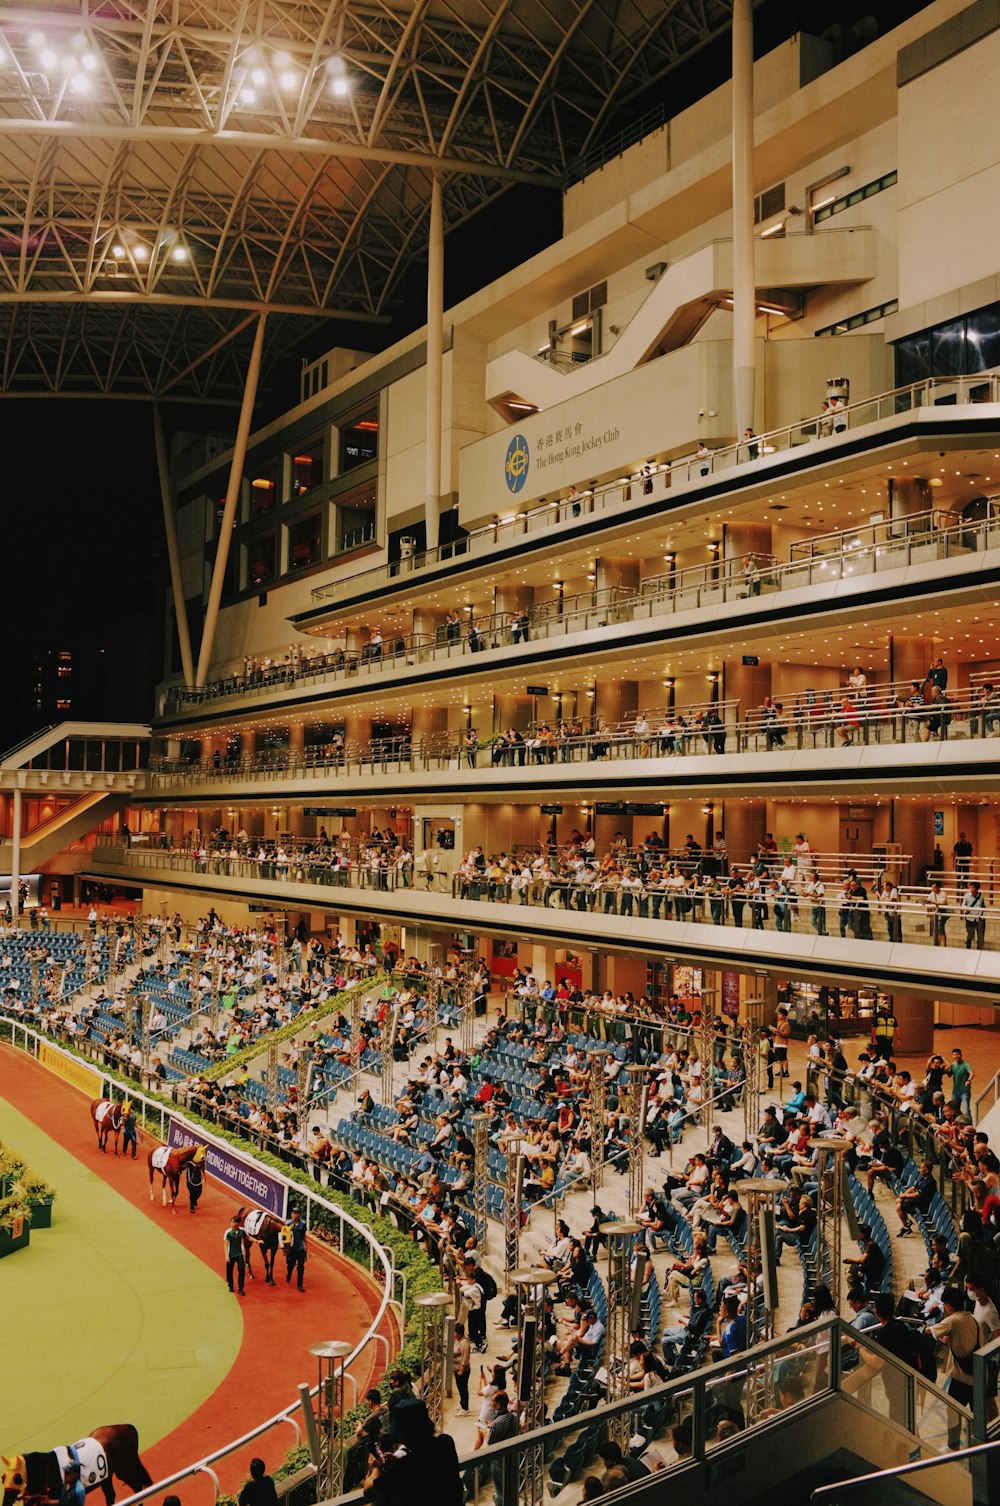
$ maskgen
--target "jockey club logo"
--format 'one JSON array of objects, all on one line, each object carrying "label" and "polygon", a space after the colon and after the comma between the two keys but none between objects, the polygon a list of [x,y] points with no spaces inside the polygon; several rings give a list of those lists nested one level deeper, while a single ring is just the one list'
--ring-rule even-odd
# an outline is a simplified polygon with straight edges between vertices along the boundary
[{"label": "jockey club logo", "polygon": [[522,489],[527,478],[529,467],[529,452],[527,442],[522,434],[517,434],[511,440],[507,450],[504,465],[506,485],[511,493],[516,494]]}]

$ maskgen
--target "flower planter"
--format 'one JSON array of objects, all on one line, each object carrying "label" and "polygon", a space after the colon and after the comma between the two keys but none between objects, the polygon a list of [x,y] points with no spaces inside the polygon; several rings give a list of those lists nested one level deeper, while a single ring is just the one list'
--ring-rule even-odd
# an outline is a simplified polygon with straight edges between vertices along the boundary
[{"label": "flower planter", "polygon": [[27,1220],[23,1220],[20,1225],[20,1233],[15,1233],[5,1227],[0,1227],[0,1259],[27,1246],[30,1239],[30,1225]]},{"label": "flower planter", "polygon": [[52,1198],[44,1198],[40,1199],[30,1198],[31,1216],[31,1226],[34,1230],[51,1228],[52,1224],[52,1210],[53,1202]]}]

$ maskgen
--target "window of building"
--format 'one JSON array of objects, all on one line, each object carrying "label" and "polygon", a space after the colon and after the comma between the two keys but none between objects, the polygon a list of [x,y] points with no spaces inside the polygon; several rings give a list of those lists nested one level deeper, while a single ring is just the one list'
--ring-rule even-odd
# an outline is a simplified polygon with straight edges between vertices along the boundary
[{"label": "window of building", "polygon": [[1000,303],[994,303],[961,317],[913,334],[895,343],[896,371],[896,385],[902,386],[936,377],[943,378],[972,374],[1000,365]]},{"label": "window of building", "polygon": [[315,487],[327,478],[324,461],[325,449],[323,434],[319,434],[298,447],[289,457],[289,500],[294,500]]},{"label": "window of building", "polygon": [[320,512],[316,512],[289,525],[286,530],[287,536],[287,569],[293,570],[319,563],[322,557],[322,521]]},{"label": "window of building", "polygon": [[862,311],[815,331],[816,337],[825,337],[843,334],[877,321],[897,311],[899,302],[894,299],[882,304]]},{"label": "window of building", "polygon": [[341,554],[358,548],[375,540],[377,515],[375,486],[371,485],[358,488],[337,500],[333,530],[336,543],[335,553]]},{"label": "window of building", "polygon": [[275,532],[268,532],[244,546],[245,564],[245,582],[247,586],[256,588],[273,581],[275,574],[275,559],[276,537]]},{"label": "window of building", "polygon": [[248,514],[252,517],[275,508],[278,491],[278,461],[273,462],[256,470],[248,476],[249,490]]},{"label": "window of building", "polygon": [[378,411],[373,408],[342,424],[340,428],[339,468],[340,474],[376,459],[378,454]]},{"label": "window of building", "polygon": [[825,204],[821,202],[813,209],[813,223],[817,224],[897,184],[897,170],[892,170],[879,178]]}]

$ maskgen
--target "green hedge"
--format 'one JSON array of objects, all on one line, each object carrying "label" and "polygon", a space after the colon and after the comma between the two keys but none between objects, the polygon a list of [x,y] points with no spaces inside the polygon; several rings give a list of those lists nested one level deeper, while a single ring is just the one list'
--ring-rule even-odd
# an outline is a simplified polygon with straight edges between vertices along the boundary
[{"label": "green hedge", "polygon": [[303,1011],[296,1019],[280,1027],[243,1050],[210,1065],[201,1075],[211,1081],[215,1081],[246,1068],[267,1052],[271,1043],[281,1044],[294,1038],[310,1025],[338,1012],[357,995],[385,985],[389,980],[385,974],[377,973],[363,983],[353,985],[341,991],[325,1002],[321,1010]]}]

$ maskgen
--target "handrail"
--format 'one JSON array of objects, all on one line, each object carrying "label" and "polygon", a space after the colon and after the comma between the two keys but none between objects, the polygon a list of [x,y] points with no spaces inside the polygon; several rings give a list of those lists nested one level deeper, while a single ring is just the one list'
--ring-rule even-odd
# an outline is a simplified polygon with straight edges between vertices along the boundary
[{"label": "handrail", "polygon": [[[867,547],[856,543],[856,533],[845,531],[809,541],[810,548],[826,538],[847,540],[841,551],[794,555],[784,562],[761,550],[647,577],[633,591],[622,587],[597,588],[555,601],[533,604],[522,614],[512,612],[471,614],[450,633],[446,623],[434,631],[396,635],[389,641],[348,649],[346,642],[330,652],[254,665],[236,664],[203,687],[170,686],[167,693],[171,706],[282,689],[305,680],[377,672],[419,662],[531,642],[531,634],[548,637],[635,620],[640,613],[691,611],[720,601],[757,599],[785,591],[924,562],[923,554],[929,547],[937,557],[962,559],[981,548],[1000,547],[1000,518],[992,513],[988,518],[896,534],[897,521],[859,526],[883,539]],[[480,630],[474,649],[467,630],[474,621]],[[528,629],[514,628],[513,618],[526,616]],[[919,516],[939,520],[945,515],[937,511]],[[898,520],[899,529],[913,519]]]},{"label": "handrail", "polygon": [[[341,1230],[346,1223],[368,1243],[370,1259],[380,1260],[383,1275],[382,1296],[377,1312],[365,1333],[344,1361],[345,1370],[358,1358],[375,1335],[392,1303],[395,1270],[390,1256],[374,1238],[371,1230],[338,1205],[325,1198],[319,1190],[313,1190],[285,1176],[275,1168],[267,1167],[268,1176],[284,1183],[288,1188],[306,1199],[307,1227],[310,1203],[314,1202],[340,1220]],[[118,1506],[129,1506],[152,1497],[197,1473],[211,1472],[210,1466],[234,1452],[280,1423],[291,1420],[303,1403],[298,1399],[240,1437],[215,1450],[200,1460],[123,1499]],[[36,1057],[41,1043],[72,1061],[83,1060],[78,1054],[68,1050],[44,1033],[14,1020],[0,1022],[0,1029],[9,1024],[11,1044],[17,1046],[16,1034],[19,1030],[24,1036],[24,1049]],[[132,1102],[140,1104],[144,1111],[149,1110],[160,1118],[161,1136],[168,1117],[189,1123],[176,1105],[166,1105],[129,1086],[128,1095]],[[228,1151],[233,1148],[200,1125],[189,1125],[199,1136]],[[107,1082],[109,1094],[123,1090],[116,1078],[87,1062]],[[319,1387],[313,1387],[309,1395],[316,1395]]]},{"label": "handrail", "polygon": [[924,1458],[817,1487],[811,1492],[810,1501],[815,1501],[869,1484],[932,1468],[937,1468],[969,1458],[977,1457],[1000,1448],[1000,1439],[951,1450],[946,1454]]},{"label": "handrail", "polygon": [[[1000,1070],[998,1070],[984,1089],[976,1098],[973,1119],[974,1123],[979,1124],[986,1113],[992,1109],[1000,1098]],[[985,1110],[982,1109],[988,1098],[990,1100]]]},{"label": "handrail", "polygon": [[[759,472],[770,455],[815,441],[834,446],[848,439],[852,428],[895,418],[941,401],[956,399],[977,403],[1000,401],[1000,378],[994,371],[951,378],[930,378],[852,402],[836,414],[837,429],[820,433],[827,417],[817,414],[753,437],[750,446],[745,439],[718,448],[705,457],[689,454],[655,471],[667,473],[666,487],[710,485],[717,473],[739,465]],[[579,517],[563,500],[541,504],[507,521],[499,521],[469,532],[464,538],[313,588],[313,602],[322,602],[340,596],[364,595],[366,588],[463,556],[490,555],[532,530],[533,522],[548,528],[554,523],[573,522]],[[619,515],[622,484],[615,482],[582,495],[583,510],[590,512],[612,509]],[[644,495],[640,484],[638,496]]]},{"label": "handrail", "polygon": [[[777,931],[809,935],[817,909],[822,912],[823,925],[816,933],[827,936],[826,920],[844,910],[843,924],[853,932],[853,940],[882,944],[889,939],[874,935],[870,919],[886,909],[877,893],[856,900],[828,894],[817,907],[807,895],[780,894],[768,887],[759,896],[743,893],[734,901],[721,882],[708,889],[677,888],[665,880],[654,883],[644,880],[623,888],[615,881],[584,885],[558,878],[543,883],[548,895],[561,898],[564,911],[633,915],[666,926],[707,925],[757,931],[768,931],[767,920],[773,915]],[[419,898],[427,897],[408,882],[399,883],[399,869],[372,870],[289,859],[284,878],[261,871],[275,864],[250,858],[207,855],[203,860],[181,851],[138,852],[122,848],[94,848],[94,864],[108,867],[188,871],[206,876],[275,884],[277,895],[287,895],[298,885],[367,892],[371,904],[376,896],[408,890]],[[955,919],[952,896],[943,890],[938,898],[903,898],[890,912],[899,930],[895,940],[912,944],[948,947],[948,919]],[[486,877],[454,896],[459,903],[509,903],[525,920],[533,908],[551,914],[538,900],[514,902],[509,878],[491,881]],[[983,906],[977,910],[984,927],[979,950],[1000,950],[1000,907]],[[542,890],[541,880],[532,886]]]}]

